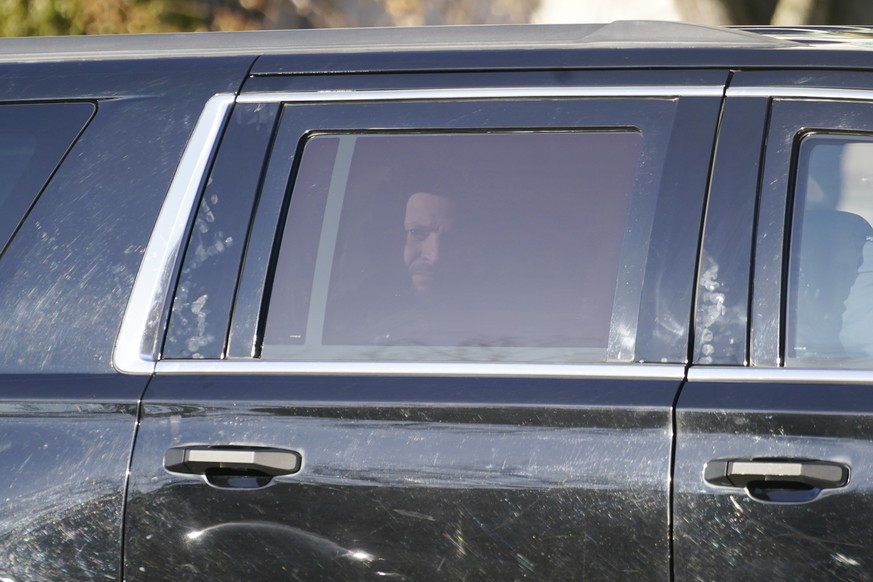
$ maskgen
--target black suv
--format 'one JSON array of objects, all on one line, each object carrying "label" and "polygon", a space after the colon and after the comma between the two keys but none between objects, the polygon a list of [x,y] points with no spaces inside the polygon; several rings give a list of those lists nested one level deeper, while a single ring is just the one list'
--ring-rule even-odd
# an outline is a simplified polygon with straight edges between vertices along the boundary
[{"label": "black suv", "polygon": [[0,500],[0,580],[562,580],[873,579],[873,379],[873,28],[719,29],[678,24],[622,22],[608,25],[314,31],[0,40]]}]

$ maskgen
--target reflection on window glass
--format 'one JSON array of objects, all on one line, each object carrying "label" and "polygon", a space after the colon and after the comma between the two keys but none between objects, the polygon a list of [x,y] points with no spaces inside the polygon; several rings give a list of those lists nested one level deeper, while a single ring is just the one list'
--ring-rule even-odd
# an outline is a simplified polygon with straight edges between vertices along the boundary
[{"label": "reflection on window glass", "polygon": [[788,365],[822,365],[869,366],[873,348],[873,205],[873,139],[856,136],[817,136],[807,137],[801,145],[797,179],[795,219],[791,251],[786,360]]},{"label": "reflection on window glass", "polygon": [[277,359],[335,359],[389,361],[604,361],[631,192],[634,184],[642,138],[638,132],[572,132],[460,134],[318,135],[307,140],[292,195],[269,304],[262,357]]}]

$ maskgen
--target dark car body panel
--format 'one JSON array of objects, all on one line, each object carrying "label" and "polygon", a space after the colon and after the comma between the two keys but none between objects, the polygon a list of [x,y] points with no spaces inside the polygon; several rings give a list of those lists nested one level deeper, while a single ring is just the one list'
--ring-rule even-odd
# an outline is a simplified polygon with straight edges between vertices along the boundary
[{"label": "dark car body panel", "polygon": [[[238,377],[230,379],[203,377],[155,379],[144,405],[144,416],[133,464],[128,513],[126,569],[129,579],[163,578],[182,571],[189,577],[286,576],[313,580],[489,578],[565,578],[627,576],[657,580],[668,576],[668,489],[671,405],[678,384],[669,381],[633,383],[611,380],[527,380],[454,378]],[[161,465],[165,451],[172,446],[220,443],[295,449],[303,456],[303,470],[258,490],[215,489],[195,478],[167,474]],[[629,528],[641,533],[632,539],[625,536]],[[240,388],[245,386],[245,403],[240,402]]]},{"label": "dark car body panel", "polygon": [[[252,59],[217,59],[212,67],[199,60],[174,60],[144,63],[134,69],[120,62],[20,65],[5,73],[0,97],[5,101],[40,101],[67,100],[97,103],[97,114],[35,204],[25,224],[7,248],[0,263],[0,313],[5,324],[0,328],[0,348],[4,373],[41,371],[112,373],[111,355],[120,323],[141,257],[181,154],[205,99],[218,92],[234,90],[241,82]],[[63,304],[74,306],[66,309],[45,309]],[[187,83],[177,83],[181,75]]]},{"label": "dark car body panel", "polygon": [[4,498],[4,510],[0,526],[0,571],[7,579],[65,579],[96,580],[117,578],[120,571],[121,532],[127,468],[134,436],[139,396],[146,385],[142,378],[107,375],[34,375],[4,375],[0,389],[0,441],[3,445],[0,455],[4,469],[0,482]]}]

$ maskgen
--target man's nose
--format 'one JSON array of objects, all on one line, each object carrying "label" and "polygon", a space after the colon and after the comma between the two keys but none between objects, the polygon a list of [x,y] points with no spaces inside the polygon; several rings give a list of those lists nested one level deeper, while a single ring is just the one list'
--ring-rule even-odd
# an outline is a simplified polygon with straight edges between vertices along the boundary
[{"label": "man's nose", "polygon": [[421,254],[421,258],[434,265],[439,260],[440,242],[440,237],[438,233],[431,233],[422,241]]}]

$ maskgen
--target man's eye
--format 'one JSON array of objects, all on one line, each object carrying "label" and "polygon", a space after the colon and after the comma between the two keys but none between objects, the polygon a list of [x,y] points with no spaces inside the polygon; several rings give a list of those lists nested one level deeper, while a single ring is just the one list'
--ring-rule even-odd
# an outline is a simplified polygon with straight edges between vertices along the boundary
[{"label": "man's eye", "polygon": [[421,228],[411,228],[406,230],[407,236],[410,239],[416,242],[421,242],[427,237],[429,233],[427,229]]}]

